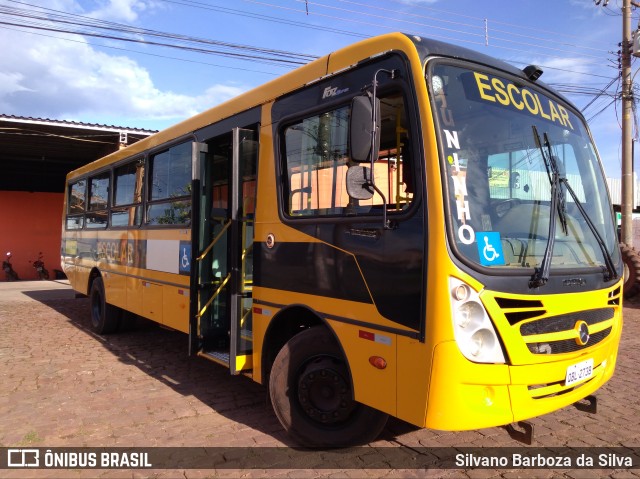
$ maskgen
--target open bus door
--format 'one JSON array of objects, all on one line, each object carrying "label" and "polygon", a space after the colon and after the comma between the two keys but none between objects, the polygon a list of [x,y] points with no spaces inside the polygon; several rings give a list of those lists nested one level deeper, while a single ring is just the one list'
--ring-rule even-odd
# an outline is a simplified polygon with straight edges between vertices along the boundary
[{"label": "open bus door", "polygon": [[252,302],[253,240],[258,146],[257,141],[257,130],[235,128],[230,132],[212,139],[198,153],[194,147],[194,171],[198,170],[194,183],[198,190],[194,203],[194,221],[192,227],[194,255],[192,276],[190,338],[190,353],[194,353],[229,367],[231,375],[252,370]]}]

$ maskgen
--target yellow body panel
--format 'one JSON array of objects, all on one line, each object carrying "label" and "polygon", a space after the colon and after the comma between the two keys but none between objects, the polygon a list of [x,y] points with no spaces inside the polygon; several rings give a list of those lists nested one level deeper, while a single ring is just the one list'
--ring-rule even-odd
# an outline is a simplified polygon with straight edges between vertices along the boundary
[{"label": "yellow body panel", "polygon": [[127,309],[135,314],[142,315],[144,314],[143,303],[143,286],[142,282],[139,278],[133,277],[127,277]]},{"label": "yellow body panel", "polygon": [[513,418],[508,388],[510,382],[508,365],[474,364],[463,357],[457,345],[453,340],[439,344],[435,347],[426,419],[422,425],[433,429],[452,430],[461,430],[481,428],[511,423]]},{"label": "yellow body panel", "polygon": [[[621,306],[612,303],[608,306],[614,310],[613,317],[596,327],[590,327],[591,334],[608,327],[612,328],[608,337],[597,344],[578,351],[561,354],[533,354],[525,347],[525,337],[516,332],[525,321],[511,327],[502,313],[494,308],[487,308],[502,339],[507,353],[511,360],[511,365],[476,364],[464,358],[453,340],[441,342],[435,345],[426,418],[423,426],[436,429],[455,430],[473,429],[510,423],[538,416],[572,404],[592,393],[605,383],[613,374],[622,326]],[[621,283],[611,288],[594,292],[530,296],[507,295],[514,299],[540,299],[548,313],[540,318],[557,316],[574,312],[577,304],[584,311],[602,308],[612,296],[612,292],[620,291]],[[592,377],[586,381],[566,387],[564,383],[568,367],[587,359],[594,359],[594,372]],[[505,296],[501,293],[486,291],[481,295],[485,304],[490,304],[494,295]],[[451,319],[441,322],[443,331],[451,328]],[[547,341],[563,337],[563,333],[544,336]],[[568,339],[576,339],[576,334]]]},{"label": "yellow body panel", "polygon": [[[377,332],[372,328],[353,325],[335,321],[329,321],[329,324],[340,341],[348,363],[353,380],[354,396],[356,400],[392,415],[397,416],[397,407],[395,394],[391,393],[396,389],[397,364],[396,358],[397,346],[397,336],[393,334],[384,332]],[[368,361],[372,356],[382,357],[386,363],[386,369],[378,369]],[[374,335],[374,339],[365,339],[359,336],[360,330]]]},{"label": "yellow body panel", "polygon": [[183,287],[163,286],[163,325],[185,333],[189,333],[189,285]]},{"label": "yellow body panel", "polygon": [[102,275],[104,283],[106,297],[109,298],[109,303],[122,308],[127,308],[127,277],[123,274],[104,272]]}]

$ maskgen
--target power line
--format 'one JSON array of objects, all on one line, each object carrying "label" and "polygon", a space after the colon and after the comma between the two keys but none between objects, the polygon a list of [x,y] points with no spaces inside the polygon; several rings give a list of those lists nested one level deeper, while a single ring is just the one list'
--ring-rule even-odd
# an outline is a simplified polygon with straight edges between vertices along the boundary
[{"label": "power line", "polygon": [[158,38],[169,39],[190,44],[213,46],[220,48],[220,50],[206,48],[156,42],[134,38],[116,37],[84,30],[77,30],[47,27],[42,24],[19,24],[12,22],[0,22],[8,25],[98,37],[138,43],[144,43],[159,46],[169,47],[195,51],[199,53],[207,53],[238,58],[296,65],[304,64],[316,58],[312,55],[238,44],[201,38],[134,27],[113,22],[108,22],[79,15],[75,15],[14,0],[8,0],[17,3],[53,12],[46,15],[39,15],[29,10],[0,7],[0,12],[10,16],[42,21],[55,24],[59,23],[111,31],[139,36],[144,35]]},{"label": "power line", "polygon": [[162,2],[215,11],[228,14],[267,21],[292,26],[322,31],[360,38],[368,38],[370,35],[363,34],[320,25],[288,20],[276,17],[222,7],[214,6],[193,0],[161,0]]},{"label": "power line", "polygon": [[[39,9],[42,13],[38,14],[31,10],[2,7],[0,13],[13,17],[28,19],[31,23],[21,23],[0,21],[0,24],[40,31],[48,31],[71,34],[178,49],[185,51],[223,56],[231,59],[266,63],[272,66],[292,67],[303,64],[318,57],[312,55],[237,44],[135,27],[64,12],[34,5],[16,0],[7,0],[15,3]],[[367,37],[354,32],[310,24],[286,20],[281,18],[210,5],[193,0],[164,0],[165,2],[197,8],[201,8],[266,21],[282,23],[298,27],[311,28],[355,36]],[[599,96],[603,94],[600,89],[587,90],[572,86],[564,86],[564,93]],[[541,65],[546,69],[551,69],[610,79],[602,75],[580,72]],[[283,7],[255,0],[250,0],[251,3],[297,11],[288,7]],[[87,31],[87,28],[120,33],[126,36],[121,36]],[[537,46],[531,44],[499,38],[493,39],[497,40],[530,46]],[[469,32],[442,27],[446,31],[468,35]],[[474,26],[453,21],[445,21],[449,24],[470,27]],[[139,37],[141,35],[170,41],[153,41]],[[344,3],[360,6],[365,5],[354,1],[338,0]],[[51,27],[55,23],[74,26],[71,28]],[[349,19],[325,14],[327,18],[349,21]],[[496,48],[501,48],[517,51],[521,50],[504,46],[491,45]],[[394,12],[394,10],[375,6],[378,11]],[[482,44],[468,40],[457,38],[453,41]],[[338,10],[362,14],[357,11],[332,7]],[[433,18],[415,14],[414,18]],[[408,22],[429,27],[433,26],[416,22]],[[380,15],[368,14],[375,18],[385,18]],[[310,3],[313,5],[326,7],[326,5],[318,3]],[[600,58],[583,53],[583,57]],[[365,22],[360,22],[368,25],[382,26]],[[125,35],[136,35],[132,39]],[[521,35],[525,37],[536,38],[525,35]]]},{"label": "power line", "polygon": [[[310,11],[310,15],[314,15],[332,20],[337,20],[372,27],[383,29],[389,29],[388,25],[356,19],[362,16],[387,19],[396,22],[413,24],[414,26],[425,27],[431,29],[442,30],[448,33],[454,33],[473,37],[477,37],[476,41],[458,37],[453,37],[436,34],[430,31],[429,37],[444,39],[456,43],[465,43],[486,46],[484,40],[486,34],[471,32],[404,20],[400,19],[392,19],[383,16],[352,10],[347,10],[347,12],[355,14],[353,17],[345,17]],[[594,63],[602,60],[601,57],[588,54],[582,54],[576,55],[576,51],[570,51],[563,49],[522,42],[503,38],[499,38],[491,37],[495,40],[509,43],[520,44],[529,47],[533,47],[537,49],[536,54],[546,56],[557,56],[556,53],[547,53],[539,50],[542,49],[549,50],[554,52],[569,53],[573,56],[579,58],[587,58]],[[245,2],[283,10],[286,11],[299,13],[300,10],[280,5],[258,0],[245,0]],[[504,49],[512,51],[530,53],[530,51],[493,43],[491,43],[492,48]],[[406,33],[418,35],[424,35],[419,31],[407,31]],[[334,9],[337,7],[332,7],[317,3],[311,3],[310,4]],[[303,0],[292,0],[298,2]]]},{"label": "power line", "polygon": [[[337,0],[337,1],[362,7],[366,7],[367,10],[376,10],[388,13],[398,14],[404,17],[409,17],[422,18],[436,21],[440,23],[444,23],[481,30],[481,32],[470,34],[484,37],[485,33],[485,27],[484,20],[489,20],[493,23],[508,25],[512,25],[486,18],[471,17],[482,22],[477,24],[462,23],[446,19],[422,15],[414,13],[366,4],[349,0]],[[546,42],[558,43],[557,32],[548,32],[554,34],[554,38],[545,38],[537,36],[526,35],[522,33],[498,29],[493,28],[492,31],[508,34],[514,36]],[[384,16],[374,15],[369,13],[339,8],[316,2],[308,2],[310,5],[321,6],[328,9],[342,10],[349,13],[353,13],[380,18],[389,18]],[[596,48],[589,47],[581,43],[560,43],[569,47],[595,51],[606,53],[606,51]],[[392,19],[396,21],[423,26],[431,28],[442,29],[441,27],[402,20],[400,19]],[[297,2],[307,2],[306,0],[293,0]],[[457,30],[458,32],[468,34],[466,31]],[[519,29],[523,27],[518,25],[513,25]],[[499,39],[505,41],[510,41],[512,40]],[[537,33],[541,31],[536,29]]]},{"label": "power line", "polygon": [[101,48],[126,52],[135,54],[155,57],[178,61],[189,63],[211,66],[218,68],[222,68],[249,72],[254,73],[259,73],[274,76],[280,75],[278,73],[246,68],[236,67],[231,66],[176,57],[151,53],[142,51],[89,42],[85,40],[77,40],[70,38],[29,31],[25,31],[17,28],[0,27],[4,29],[13,31],[24,34],[41,36],[67,42],[77,43],[91,46],[97,48]]}]

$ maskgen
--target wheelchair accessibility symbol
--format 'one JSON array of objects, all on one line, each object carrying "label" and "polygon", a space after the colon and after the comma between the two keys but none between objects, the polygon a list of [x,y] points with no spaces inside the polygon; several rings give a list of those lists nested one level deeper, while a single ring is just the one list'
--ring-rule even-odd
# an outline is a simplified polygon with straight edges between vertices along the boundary
[{"label": "wheelchair accessibility symbol", "polygon": [[190,261],[191,255],[191,243],[184,241],[180,241],[179,248],[178,260],[179,270],[179,274],[186,275],[190,273],[191,265]]},{"label": "wheelchair accessibility symbol", "polygon": [[476,235],[480,261],[483,266],[504,265],[505,261],[499,232],[478,232]]}]

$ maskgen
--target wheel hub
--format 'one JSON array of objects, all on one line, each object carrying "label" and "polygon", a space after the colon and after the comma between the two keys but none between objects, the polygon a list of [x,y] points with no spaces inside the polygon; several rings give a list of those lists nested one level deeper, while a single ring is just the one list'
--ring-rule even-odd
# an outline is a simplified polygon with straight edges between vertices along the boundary
[{"label": "wheel hub", "polygon": [[348,418],[355,405],[351,396],[350,383],[345,377],[344,366],[331,357],[323,357],[310,362],[299,376],[298,387],[298,399],[305,413],[314,420],[324,424],[332,424],[342,422]]}]

